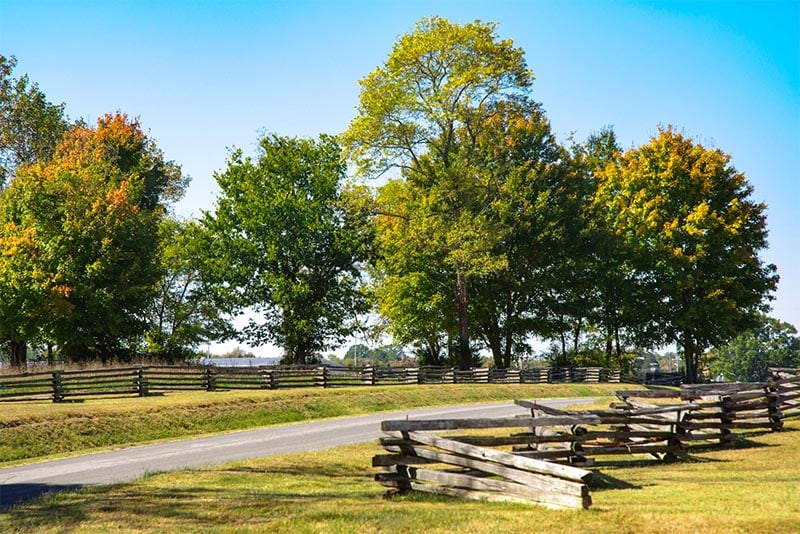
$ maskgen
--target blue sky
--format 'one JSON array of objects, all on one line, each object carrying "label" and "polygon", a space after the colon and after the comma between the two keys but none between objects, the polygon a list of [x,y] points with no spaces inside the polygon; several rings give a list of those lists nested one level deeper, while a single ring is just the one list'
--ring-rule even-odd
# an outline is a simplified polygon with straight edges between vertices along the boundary
[{"label": "blue sky", "polygon": [[455,22],[498,21],[498,34],[522,47],[536,79],[533,96],[542,103],[560,140],[573,133],[579,140],[607,125],[613,126],[624,148],[645,143],[661,124],[671,124],[702,143],[726,151],[755,187],[754,199],[767,203],[771,245],[762,257],[778,265],[781,280],[772,315],[800,327],[800,218],[797,214],[800,193],[800,1],[611,2],[558,0],[480,1],[193,1],[66,1],[0,0],[0,53],[18,57],[17,74],[27,72],[53,102],[66,102],[68,115],[93,121],[102,114],[119,110],[137,117],[169,158],[177,161],[194,180],[176,212],[187,217],[212,208],[217,188],[212,174],[225,166],[229,146],[252,150],[260,132],[305,136],[343,131],[355,114],[359,80],[385,60],[395,40],[423,16],[440,15]]}]

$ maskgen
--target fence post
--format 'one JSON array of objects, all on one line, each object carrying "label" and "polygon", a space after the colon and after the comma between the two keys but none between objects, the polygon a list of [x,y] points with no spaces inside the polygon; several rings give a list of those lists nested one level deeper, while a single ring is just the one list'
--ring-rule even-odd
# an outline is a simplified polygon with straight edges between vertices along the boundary
[{"label": "fence post", "polygon": [[136,373],[135,383],[139,397],[148,396],[148,385],[145,379],[144,370],[144,366],[137,366]]},{"label": "fence post", "polygon": [[319,366],[321,367],[317,367],[316,385],[323,388],[327,388],[328,384],[327,383],[327,368],[323,366]]},{"label": "fence post", "polygon": [[721,405],[720,409],[721,435],[719,442],[720,444],[727,445],[731,443],[733,439],[731,432],[730,424],[734,421],[735,416],[734,403],[730,396],[720,396]]},{"label": "fence post", "polygon": [[63,379],[61,371],[53,371],[52,376],[53,402],[55,403],[63,401],[64,397],[63,392]]},{"label": "fence post", "polygon": [[216,376],[214,370],[210,366],[205,368],[204,373],[204,379],[207,392],[212,392],[216,390]]},{"label": "fence post", "polygon": [[366,385],[370,386],[374,386],[376,381],[376,377],[375,368],[372,366],[369,366],[362,368],[362,382]]},{"label": "fence post", "polygon": [[780,393],[777,387],[772,385],[765,387],[768,403],[768,413],[772,431],[780,431],[783,427],[782,415],[780,411]]}]

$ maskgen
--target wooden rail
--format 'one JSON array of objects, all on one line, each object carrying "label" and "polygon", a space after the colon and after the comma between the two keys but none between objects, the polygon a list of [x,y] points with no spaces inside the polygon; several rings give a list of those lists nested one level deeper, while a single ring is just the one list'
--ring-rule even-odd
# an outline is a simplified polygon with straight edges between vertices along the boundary
[{"label": "wooden rail", "polygon": [[[592,473],[579,468],[633,461],[676,461],[699,447],[732,445],[736,429],[779,431],[787,417],[800,417],[800,374],[797,369],[773,370],[772,381],[764,383],[696,385],[673,389],[617,391],[620,402],[615,402],[606,410],[570,411],[555,409],[536,401],[516,400],[516,404],[531,410],[531,416],[487,419],[393,420],[383,422],[381,444],[387,453],[374,456],[373,465],[381,470],[375,476],[376,481],[395,492],[419,491],[482,500],[513,500],[556,507],[587,508],[592,504],[588,486]],[[478,435],[454,434],[457,430],[484,430]],[[652,404],[641,399],[656,400],[663,404]],[[498,431],[485,436],[485,428]]]},{"label": "wooden rail", "polygon": [[426,367],[380,368],[376,367],[340,368],[316,366],[274,367],[256,367],[170,366],[148,365],[118,368],[85,370],[66,370],[0,375],[0,401],[40,400],[49,399],[57,402],[84,397],[124,395],[143,396],[171,391],[192,390],[218,391],[296,388],[312,387],[320,388],[389,385],[440,384],[510,384],[576,382],[621,382],[620,371],[596,368],[551,368],[516,370],[506,370],[483,368],[464,370],[440,367]]}]

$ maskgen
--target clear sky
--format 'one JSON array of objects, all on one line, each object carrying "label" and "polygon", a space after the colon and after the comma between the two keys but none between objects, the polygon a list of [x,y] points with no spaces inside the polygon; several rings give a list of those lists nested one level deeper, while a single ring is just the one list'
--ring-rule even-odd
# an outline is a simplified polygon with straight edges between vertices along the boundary
[{"label": "clear sky", "polygon": [[755,188],[754,199],[767,203],[771,245],[762,257],[778,266],[781,279],[772,315],[800,327],[800,175],[800,0],[661,2],[550,0],[263,1],[77,0],[0,0],[0,53],[18,57],[17,74],[27,72],[53,102],[66,102],[68,115],[93,122],[102,114],[119,110],[138,118],[166,155],[194,178],[185,198],[176,208],[180,215],[191,216],[212,208],[217,189],[213,174],[224,167],[230,146],[252,151],[260,131],[301,137],[343,131],[355,113],[360,79],[384,62],[394,42],[423,16],[439,15],[458,23],[479,20],[499,22],[498,34],[522,47],[536,79],[533,96],[542,103],[560,140],[573,133],[579,140],[607,125],[613,126],[624,148],[647,142],[661,124],[671,124],[704,144],[731,153],[735,167],[744,172]]}]

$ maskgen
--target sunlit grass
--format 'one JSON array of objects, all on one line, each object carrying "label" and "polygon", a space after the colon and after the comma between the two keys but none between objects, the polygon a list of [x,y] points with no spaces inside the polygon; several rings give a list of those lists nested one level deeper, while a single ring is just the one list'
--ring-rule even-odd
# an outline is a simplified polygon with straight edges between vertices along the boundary
[{"label": "sunlit grass", "polygon": [[620,468],[603,468],[592,484],[593,507],[586,511],[561,511],[517,504],[484,503],[419,494],[384,499],[384,489],[373,481],[374,470],[370,466],[371,456],[382,451],[377,444],[342,447],[324,452],[287,455],[239,462],[215,468],[152,475],[130,484],[59,494],[0,515],[0,531],[33,532],[337,532],[528,533],[532,532],[587,533],[724,533],[797,532],[800,528],[800,492],[797,485],[800,450],[796,445],[800,432],[800,422],[794,421],[783,432],[758,435],[740,435],[735,449],[693,454],[687,462]]}]

